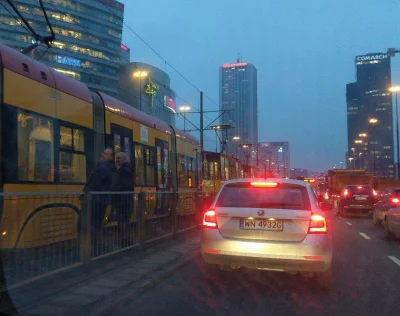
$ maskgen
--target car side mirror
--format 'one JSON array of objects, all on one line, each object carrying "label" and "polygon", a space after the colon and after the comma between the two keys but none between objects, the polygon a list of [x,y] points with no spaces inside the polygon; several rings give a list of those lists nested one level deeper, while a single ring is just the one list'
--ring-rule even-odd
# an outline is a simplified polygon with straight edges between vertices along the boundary
[{"label": "car side mirror", "polygon": [[331,203],[327,202],[321,202],[320,205],[321,210],[326,211],[330,211],[332,210],[332,206]]}]

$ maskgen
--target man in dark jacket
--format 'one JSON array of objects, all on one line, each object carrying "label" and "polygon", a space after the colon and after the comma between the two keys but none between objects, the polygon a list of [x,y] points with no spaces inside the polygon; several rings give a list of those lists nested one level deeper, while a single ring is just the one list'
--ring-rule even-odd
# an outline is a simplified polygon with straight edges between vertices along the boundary
[{"label": "man in dark jacket", "polygon": [[[122,248],[123,247],[129,245],[132,236],[130,236],[129,231],[129,220],[133,210],[133,194],[116,194],[113,198],[113,206],[116,208],[118,221],[119,235]],[[118,167],[115,181],[112,188],[113,191],[122,192],[133,192],[134,190],[133,175],[132,168],[125,153],[121,152],[116,155],[116,162]]]},{"label": "man in dark jacket", "polygon": [[[84,192],[106,192],[112,190],[112,186],[115,180],[116,168],[115,164],[113,160],[113,150],[110,148],[106,148],[102,153],[100,161],[96,166],[90,175],[86,184],[84,188]],[[109,196],[103,195],[98,195],[94,194],[91,199],[92,209],[92,232],[97,235],[102,226],[102,224],[107,206],[110,202]]]}]

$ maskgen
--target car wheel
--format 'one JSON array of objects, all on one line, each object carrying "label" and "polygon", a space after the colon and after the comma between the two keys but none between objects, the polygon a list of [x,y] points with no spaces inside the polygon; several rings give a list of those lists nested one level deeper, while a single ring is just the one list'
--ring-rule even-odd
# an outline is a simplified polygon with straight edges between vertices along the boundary
[{"label": "car wheel", "polygon": [[332,288],[333,279],[332,272],[332,265],[330,265],[328,269],[324,272],[318,272],[315,274],[316,282],[319,288],[323,289],[324,290],[331,290]]},{"label": "car wheel", "polygon": [[391,239],[393,235],[392,232],[390,232],[389,226],[387,220],[387,218],[385,217],[383,222],[384,230],[384,235],[386,239]]},{"label": "car wheel", "polygon": [[376,226],[380,226],[381,224],[381,220],[378,219],[375,209],[372,214],[372,220],[374,225]]}]

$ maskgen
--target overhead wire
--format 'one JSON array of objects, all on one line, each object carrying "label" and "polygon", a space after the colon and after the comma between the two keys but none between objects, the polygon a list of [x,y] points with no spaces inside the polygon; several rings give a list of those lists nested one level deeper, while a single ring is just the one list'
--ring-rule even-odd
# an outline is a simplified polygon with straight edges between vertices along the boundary
[{"label": "overhead wire", "polygon": [[29,34],[35,38],[35,35],[24,25],[23,24],[18,18],[19,17],[14,16],[5,5],[4,3],[0,3],[2,6],[10,15],[11,16],[16,20],[19,25],[25,29]]},{"label": "overhead wire", "polygon": [[[110,12],[112,14],[117,18],[119,18],[128,29],[137,37],[152,51],[167,65],[172,69],[182,78],[190,85],[194,88],[199,92],[201,92],[201,90],[186,77],[176,68],[170,63],[159,53],[142,37],[127,24],[124,20],[124,19],[115,14],[115,13],[103,0],[99,0],[99,2],[103,4]],[[219,107],[219,105],[215,102],[207,95],[206,95],[203,90],[203,97],[204,96],[213,103]],[[209,119],[210,119],[207,115],[203,115]],[[199,108],[195,110],[199,111]]]}]

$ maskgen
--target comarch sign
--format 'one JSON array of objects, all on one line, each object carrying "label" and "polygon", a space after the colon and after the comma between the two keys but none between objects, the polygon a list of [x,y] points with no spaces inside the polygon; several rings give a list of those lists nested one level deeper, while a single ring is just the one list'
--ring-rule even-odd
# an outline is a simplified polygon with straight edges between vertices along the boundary
[{"label": "comarch sign", "polygon": [[381,60],[389,58],[387,54],[373,54],[371,55],[366,55],[358,56],[356,57],[356,61],[368,61]]}]

